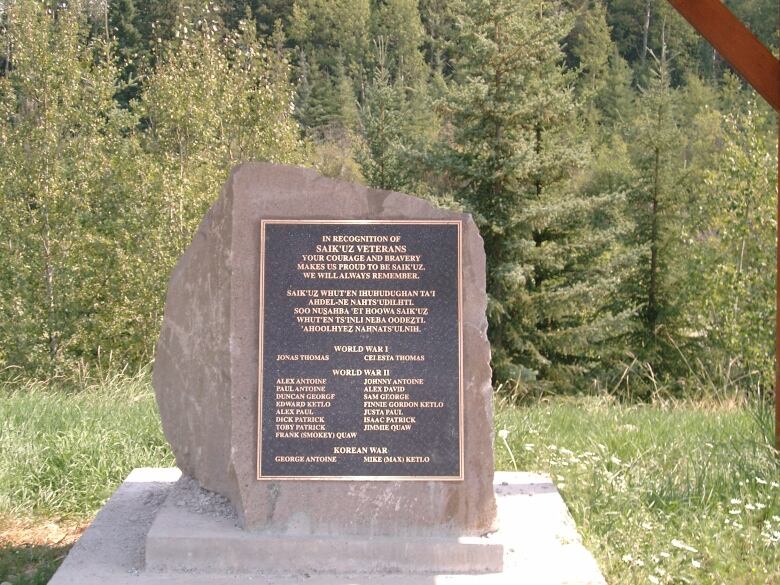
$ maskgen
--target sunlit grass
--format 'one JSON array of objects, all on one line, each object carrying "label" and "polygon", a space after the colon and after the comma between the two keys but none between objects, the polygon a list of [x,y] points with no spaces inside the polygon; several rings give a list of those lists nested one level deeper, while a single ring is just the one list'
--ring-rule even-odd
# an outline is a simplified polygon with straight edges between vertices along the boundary
[{"label": "sunlit grass", "polygon": [[117,375],[92,383],[79,392],[66,392],[30,382],[21,386],[9,383],[0,388],[0,516],[87,517],[95,513],[135,466],[173,466],[173,458],[162,432],[147,371],[134,376]]},{"label": "sunlit grass", "polygon": [[83,378],[77,391],[72,385],[10,382],[0,384],[0,581],[20,585],[41,585],[47,582],[61,562],[80,531],[135,466],[173,466],[173,458],[162,433],[148,372],[144,371],[132,377],[122,374]]},{"label": "sunlit grass", "polygon": [[[506,440],[520,469],[549,472],[563,494],[589,549],[594,553],[610,583],[690,583],[703,584],[780,583],[780,460],[772,451],[767,410],[713,408],[682,404],[671,407],[622,405],[605,399],[558,399],[529,406],[497,409],[496,428],[506,430]],[[497,467],[509,470],[513,468],[508,448],[501,439],[496,441]]]}]

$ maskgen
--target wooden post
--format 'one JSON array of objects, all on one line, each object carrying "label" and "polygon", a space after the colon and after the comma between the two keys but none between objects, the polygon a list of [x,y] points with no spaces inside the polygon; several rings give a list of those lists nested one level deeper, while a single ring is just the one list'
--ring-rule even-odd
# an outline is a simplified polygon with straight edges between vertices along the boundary
[{"label": "wooden post", "polygon": [[[720,0],[667,0],[686,19],[775,110],[780,114],[780,62],[771,53]],[[776,254],[776,300],[775,363],[775,447],[780,453],[780,117],[778,123],[778,176]]]}]

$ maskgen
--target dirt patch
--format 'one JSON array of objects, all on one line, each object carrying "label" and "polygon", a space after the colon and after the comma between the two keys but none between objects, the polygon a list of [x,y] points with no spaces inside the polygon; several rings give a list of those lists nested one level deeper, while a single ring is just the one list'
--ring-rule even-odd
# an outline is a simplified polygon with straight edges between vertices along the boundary
[{"label": "dirt patch", "polygon": [[0,517],[0,582],[7,582],[17,585],[41,585],[47,583],[72,546],[86,528],[90,522],[69,520],[65,521],[49,519],[27,520]]},{"label": "dirt patch", "polygon": [[60,547],[72,545],[80,536],[89,525],[89,521],[69,521],[46,520],[32,521],[5,518],[0,520],[0,547],[45,546]]}]

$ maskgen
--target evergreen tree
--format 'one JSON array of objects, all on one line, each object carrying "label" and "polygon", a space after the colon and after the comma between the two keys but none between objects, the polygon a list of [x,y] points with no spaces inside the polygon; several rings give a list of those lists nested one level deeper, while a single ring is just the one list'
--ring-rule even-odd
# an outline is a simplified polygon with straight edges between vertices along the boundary
[{"label": "evergreen tree", "polygon": [[332,74],[341,63],[350,75],[359,73],[369,49],[370,11],[369,0],[295,0],[288,34],[293,42],[300,48],[304,50],[310,59],[316,54],[318,64],[328,73]]},{"label": "evergreen tree", "polygon": [[405,106],[405,97],[403,87],[391,81],[389,72],[385,65],[385,46],[381,36],[378,45],[378,61],[373,78],[365,89],[360,114],[364,148],[359,151],[357,159],[361,166],[365,179],[369,185],[384,189],[403,190],[403,164],[399,156],[403,137]]},{"label": "evergreen tree", "polygon": [[316,60],[312,60],[303,49],[298,48],[297,53],[297,81],[295,103],[295,117],[305,129],[312,129],[326,125],[335,115],[335,107],[337,103],[334,97],[334,92],[328,76],[320,70]]},{"label": "evergreen tree", "polygon": [[314,148],[314,165],[323,175],[361,182],[363,179],[357,164],[353,159],[353,151],[355,144],[355,132],[359,124],[358,107],[352,80],[346,72],[342,63],[337,63],[333,75],[318,67],[315,60],[312,67],[304,51],[299,51],[298,64],[298,79],[295,114],[304,131]]},{"label": "evergreen tree", "polygon": [[595,97],[595,106],[600,113],[598,117],[602,124],[616,132],[624,128],[629,124],[633,114],[634,91],[632,87],[632,72],[627,62],[620,55],[616,47],[614,47],[609,57],[606,83],[602,89]]},{"label": "evergreen tree", "polygon": [[112,35],[115,41],[118,55],[123,72],[124,87],[118,98],[123,105],[127,106],[131,100],[138,96],[139,90],[137,79],[139,71],[148,57],[148,47],[138,29],[138,15],[135,7],[134,0],[115,0],[109,4],[109,23]]},{"label": "evergreen tree", "polygon": [[422,193],[426,191],[421,176],[421,157],[435,137],[439,123],[431,106],[427,84],[420,80],[411,86],[406,85],[404,77],[391,78],[390,72],[386,66],[386,46],[381,36],[377,41],[376,65],[373,77],[364,87],[360,112],[360,126],[362,135],[356,158],[360,164],[367,184],[380,188]]},{"label": "evergreen tree", "polygon": [[290,21],[292,16],[294,3],[289,0],[250,0],[252,5],[252,13],[257,24],[258,32],[263,34],[267,34],[274,30],[277,22],[281,22],[281,26],[285,30],[289,29]]},{"label": "evergreen tree", "polygon": [[296,115],[308,137],[313,140],[315,155],[315,166],[326,175],[349,179],[362,180],[357,163],[353,160],[354,132],[357,125],[357,90],[368,52],[370,21],[370,5],[368,0],[324,2],[320,0],[296,0],[293,6],[289,32],[298,56]]},{"label": "evergreen tree", "polygon": [[130,62],[137,58],[138,54],[143,52],[144,48],[142,43],[143,39],[137,27],[138,14],[133,0],[115,0],[109,4],[109,23],[116,40],[119,54],[125,61]]},{"label": "evergreen tree", "polygon": [[453,56],[457,49],[455,40],[457,36],[458,20],[464,9],[464,0],[419,0],[419,6],[421,22],[425,31],[425,37],[423,41],[423,50],[426,62],[434,73],[448,78],[452,72],[452,65]]},{"label": "evergreen tree", "polygon": [[371,19],[371,36],[375,43],[382,39],[384,47],[382,68],[387,69],[390,77],[403,79],[405,83],[412,84],[427,77],[427,68],[420,50],[423,42],[423,28],[420,18],[417,0],[385,0],[376,3],[372,10]]},{"label": "evergreen tree", "polygon": [[453,89],[447,104],[453,139],[439,160],[450,177],[458,196],[473,213],[481,231],[488,260],[489,328],[496,378],[533,382],[542,387],[568,387],[577,375],[596,365],[599,343],[616,331],[607,303],[620,278],[611,273],[607,257],[614,238],[600,228],[616,196],[611,194],[595,196],[577,195],[568,179],[580,169],[585,153],[579,144],[572,76],[564,69],[561,43],[571,29],[572,20],[559,3],[538,1],[517,4],[508,0],[477,0],[470,2],[460,40],[462,51],[455,71],[463,83]]},{"label": "evergreen tree", "polygon": [[577,12],[575,24],[567,43],[570,54],[570,67],[580,69],[580,75],[578,81],[578,87],[580,93],[589,94],[599,93],[607,82],[607,74],[609,58],[613,50],[613,44],[606,18],[606,10],[602,2],[598,0],[592,3],[587,2],[582,5]]},{"label": "evergreen tree", "polygon": [[631,89],[632,74],[629,67],[619,54],[617,48],[611,37],[611,32],[607,22],[607,12],[603,3],[599,0],[583,4],[578,10],[575,26],[568,40],[569,61],[572,68],[578,69],[577,96],[583,104],[581,116],[588,126],[606,125],[605,134],[609,133],[627,117],[633,95]]},{"label": "evergreen tree", "polygon": [[663,46],[647,88],[642,90],[637,107],[638,112],[633,136],[636,164],[639,174],[637,185],[631,196],[631,209],[636,223],[635,242],[646,249],[646,254],[629,286],[631,300],[640,308],[640,336],[637,342],[638,355],[653,368],[656,375],[668,375],[673,373],[681,340],[679,334],[681,327],[679,308],[674,296],[675,278],[680,274],[674,270],[676,228],[680,225],[680,211],[685,208],[683,198],[682,138],[677,119],[677,96],[672,87],[666,48]]}]

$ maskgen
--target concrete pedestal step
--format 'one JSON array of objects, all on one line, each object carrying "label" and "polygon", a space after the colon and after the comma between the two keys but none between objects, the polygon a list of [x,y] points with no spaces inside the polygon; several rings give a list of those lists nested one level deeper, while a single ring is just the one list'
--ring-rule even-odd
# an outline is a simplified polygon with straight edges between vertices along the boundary
[{"label": "concrete pedestal step", "polygon": [[493,585],[602,585],[606,584],[592,555],[585,549],[561,497],[548,477],[530,473],[495,473],[499,531],[485,537],[386,537],[376,538],[311,536],[304,533],[279,536],[241,530],[228,504],[216,496],[202,491],[191,481],[181,479],[178,469],[136,469],[112,496],[51,579],[50,585],[231,585],[246,584],[283,585],[356,585],[366,583],[381,585]]}]

